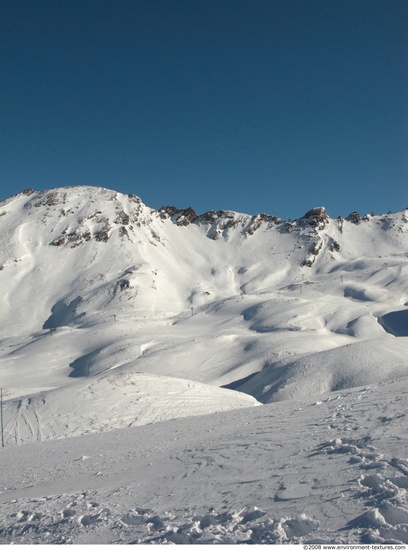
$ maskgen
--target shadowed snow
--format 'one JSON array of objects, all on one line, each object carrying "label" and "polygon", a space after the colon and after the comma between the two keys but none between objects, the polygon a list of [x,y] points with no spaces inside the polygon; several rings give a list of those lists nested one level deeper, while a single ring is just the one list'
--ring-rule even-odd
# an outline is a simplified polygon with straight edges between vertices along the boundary
[{"label": "shadowed snow", "polygon": [[395,336],[400,337],[408,337],[408,309],[397,311],[387,313],[378,319],[380,323],[386,331]]}]

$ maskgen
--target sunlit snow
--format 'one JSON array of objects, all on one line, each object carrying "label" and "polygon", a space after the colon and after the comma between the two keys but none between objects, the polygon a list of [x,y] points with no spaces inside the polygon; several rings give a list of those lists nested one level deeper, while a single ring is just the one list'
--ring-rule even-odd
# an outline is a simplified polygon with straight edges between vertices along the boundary
[{"label": "sunlit snow", "polygon": [[0,455],[0,542],[107,543],[153,542],[166,543],[408,542],[408,449],[406,433],[408,362],[408,211],[331,220],[323,208],[311,209],[303,218],[289,223],[270,215],[250,216],[229,211],[196,214],[192,209],[150,209],[138,198],[95,187],[73,187],[40,192],[29,190],[0,203],[0,328],[0,385],[3,389],[4,445]]}]

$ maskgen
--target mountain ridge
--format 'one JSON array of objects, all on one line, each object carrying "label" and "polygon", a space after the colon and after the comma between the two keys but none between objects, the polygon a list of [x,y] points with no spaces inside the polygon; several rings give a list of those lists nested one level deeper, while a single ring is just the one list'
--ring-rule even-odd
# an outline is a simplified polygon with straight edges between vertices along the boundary
[{"label": "mountain ridge", "polygon": [[295,222],[222,210],[198,216],[192,209],[150,209],[136,195],[128,196],[101,188],[76,187],[40,192],[27,191],[0,203],[0,382],[4,431],[0,493],[0,540],[6,543],[247,544],[406,544],[408,540],[408,472],[406,426],[408,395],[408,211],[331,219],[323,207],[313,208]]},{"label": "mountain ridge", "polygon": [[[0,282],[5,291],[0,300],[0,374],[11,411],[26,395],[36,395],[30,418],[34,418],[47,391],[91,393],[92,384],[83,386],[83,379],[140,373],[158,376],[179,380],[182,389],[186,380],[198,384],[190,390],[202,395],[203,385],[236,389],[257,399],[245,406],[282,400],[311,400],[329,392],[392,379],[406,375],[408,282],[408,211],[362,216],[354,212],[346,218],[331,219],[323,207],[312,208],[297,220],[287,221],[265,214],[253,216],[224,210],[197,215],[192,208],[163,207],[157,211],[145,205],[139,197],[102,188],[73,186],[37,192],[28,189],[0,203]],[[30,431],[20,429],[20,434],[10,418],[6,436],[16,442],[27,441]],[[220,394],[214,395],[209,412],[223,406]],[[229,406],[238,407],[245,405],[237,393]]]}]

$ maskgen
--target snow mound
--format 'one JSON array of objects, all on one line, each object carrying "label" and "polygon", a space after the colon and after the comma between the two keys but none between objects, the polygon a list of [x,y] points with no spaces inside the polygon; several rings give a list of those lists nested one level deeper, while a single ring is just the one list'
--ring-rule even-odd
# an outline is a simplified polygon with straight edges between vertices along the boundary
[{"label": "snow mound", "polygon": [[345,328],[342,328],[338,330],[339,333],[346,334],[354,338],[368,340],[372,339],[377,336],[378,337],[383,336],[383,329],[378,323],[378,319],[370,313],[368,314],[362,315],[353,320],[348,322]]},{"label": "snow mound", "polygon": [[237,392],[185,380],[149,374],[129,372],[124,372],[100,377],[91,381],[82,379],[74,384],[61,388],[31,395],[24,398],[7,400],[4,406],[5,440],[6,445],[35,442],[109,431],[116,429],[142,425],[189,416],[195,416],[259,405],[257,401],[250,396]]},{"label": "snow mound", "polygon": [[305,355],[293,361],[285,362],[281,361],[267,365],[261,372],[242,385],[235,388],[255,396],[261,402],[266,403],[288,399],[297,401],[310,400],[319,395],[348,388],[357,387],[369,384],[382,382],[408,375],[408,367],[406,361],[406,348],[390,342],[386,343],[369,340],[350,344],[337,348]]},{"label": "snow mound", "polygon": [[384,301],[389,297],[389,292],[383,289],[373,288],[363,288],[356,286],[348,286],[344,291],[344,296],[355,300],[362,301],[380,302]]}]

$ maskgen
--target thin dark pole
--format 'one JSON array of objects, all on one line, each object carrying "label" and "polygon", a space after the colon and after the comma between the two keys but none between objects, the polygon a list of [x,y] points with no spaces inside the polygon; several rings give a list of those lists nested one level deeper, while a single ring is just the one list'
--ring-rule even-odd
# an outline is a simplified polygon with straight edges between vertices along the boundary
[{"label": "thin dark pole", "polygon": [[1,387],[0,392],[0,412],[1,434],[1,438],[2,448],[4,448],[4,434],[3,415],[3,396],[2,398],[3,391]]}]

